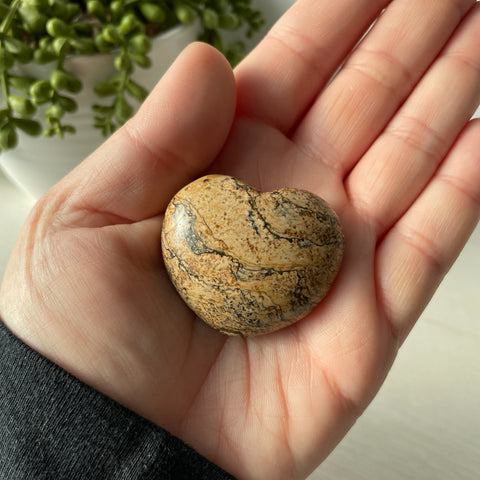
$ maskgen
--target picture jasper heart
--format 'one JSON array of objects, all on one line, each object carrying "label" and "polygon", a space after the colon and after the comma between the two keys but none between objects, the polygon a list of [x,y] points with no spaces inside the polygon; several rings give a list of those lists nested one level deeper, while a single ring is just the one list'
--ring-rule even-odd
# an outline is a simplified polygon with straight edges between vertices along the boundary
[{"label": "picture jasper heart", "polygon": [[189,184],[176,194],[166,209],[162,234],[162,246],[164,261],[172,282],[187,305],[207,324],[229,335],[249,336],[269,333],[287,326],[303,318],[323,299],[339,271],[343,255],[344,241],[338,218],[332,209],[320,198],[306,191],[293,189],[283,189],[263,194],[238,179],[222,175],[208,175]]}]

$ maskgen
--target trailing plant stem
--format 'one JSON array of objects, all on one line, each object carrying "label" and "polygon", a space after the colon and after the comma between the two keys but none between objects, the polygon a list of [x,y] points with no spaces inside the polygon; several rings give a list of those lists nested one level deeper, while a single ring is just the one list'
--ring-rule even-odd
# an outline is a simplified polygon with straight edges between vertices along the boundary
[{"label": "trailing plant stem", "polygon": [[[232,65],[238,63],[244,52],[242,41],[225,44],[220,30],[236,30],[243,25],[247,28],[245,35],[249,37],[262,26],[263,20],[260,12],[249,6],[252,0],[8,0],[0,6],[0,151],[12,149],[17,143],[19,129],[31,136],[40,135],[43,123],[34,118],[38,106],[43,105],[46,127],[43,132],[46,137],[76,132],[74,125],[64,125],[64,114],[74,112],[77,107],[75,98],[71,97],[82,89],[82,83],[76,72],[68,72],[64,65],[66,57],[98,53],[111,53],[116,74],[95,85],[95,93],[100,97],[111,97],[106,105],[93,105],[94,125],[106,136],[125,123],[134,113],[132,102],[143,102],[149,91],[132,79],[135,68],[148,68],[152,65],[149,54],[152,36],[181,24],[189,24],[198,19],[202,29],[198,38],[211,44],[223,52]],[[16,64],[49,64],[53,66],[49,80],[16,73]]]},{"label": "trailing plant stem", "polygon": [[[11,5],[8,13],[0,27],[0,46],[4,49],[4,44],[3,37],[9,30],[14,17],[22,1],[23,0],[14,0]],[[8,110],[10,116],[11,112],[11,108],[8,101],[9,95],[9,89],[8,74],[6,70],[1,72],[2,93],[5,99],[5,106]]]},{"label": "trailing plant stem", "polygon": [[1,83],[2,93],[5,99],[6,107],[6,108],[10,110],[10,107],[7,100],[9,96],[8,75],[6,71],[2,72],[1,73]]},{"label": "trailing plant stem", "polygon": [[11,25],[11,23],[13,19],[16,14],[19,7],[23,0],[14,0],[10,6],[10,9],[1,26],[0,27],[0,34],[2,34],[2,36],[7,33]]}]

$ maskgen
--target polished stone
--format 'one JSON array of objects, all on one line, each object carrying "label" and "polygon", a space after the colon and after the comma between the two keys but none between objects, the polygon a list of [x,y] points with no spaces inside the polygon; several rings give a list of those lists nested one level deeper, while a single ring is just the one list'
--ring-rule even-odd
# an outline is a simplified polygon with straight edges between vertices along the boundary
[{"label": "polished stone", "polygon": [[271,192],[261,193],[236,178],[220,175],[209,175],[192,182],[177,193],[166,208],[162,237],[162,247],[165,265],[175,287],[188,306],[203,320],[214,328],[230,335],[248,336],[268,333],[287,326],[303,318],[323,299],[338,273],[343,255],[344,241],[338,217],[323,200],[309,192],[295,189],[283,189]]}]

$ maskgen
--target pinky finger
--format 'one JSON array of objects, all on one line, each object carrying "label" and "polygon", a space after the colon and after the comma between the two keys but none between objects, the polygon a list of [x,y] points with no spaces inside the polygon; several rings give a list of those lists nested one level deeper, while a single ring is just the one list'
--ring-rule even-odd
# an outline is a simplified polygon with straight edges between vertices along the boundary
[{"label": "pinky finger", "polygon": [[466,127],[431,181],[405,214],[386,235],[377,250],[376,271],[379,299],[383,304],[385,314],[398,338],[399,342],[403,341],[469,238],[480,218],[480,120],[473,120]]}]

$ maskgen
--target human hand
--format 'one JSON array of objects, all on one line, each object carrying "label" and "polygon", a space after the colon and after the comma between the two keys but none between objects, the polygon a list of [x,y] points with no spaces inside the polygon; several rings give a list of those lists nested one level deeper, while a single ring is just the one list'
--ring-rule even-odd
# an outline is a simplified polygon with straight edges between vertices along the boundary
[{"label": "human hand", "polygon": [[[475,7],[461,20],[475,1],[344,0],[335,2],[300,0],[235,72],[238,99],[235,112],[235,84],[227,63],[208,46],[189,46],[153,92],[136,117],[37,203],[12,254],[0,294],[0,311],[7,326],[31,346],[89,384],[180,437],[204,455],[239,478],[303,478],[331,451],[372,399],[386,375],[398,349],[478,221],[480,209],[480,123],[468,121],[478,103],[480,91],[480,9]],[[171,196],[185,183],[207,171],[236,175],[263,191],[286,186],[308,189],[326,199],[339,215],[344,229],[346,250],[341,271],[329,295],[307,318],[288,328],[263,337],[244,339],[227,337],[208,328],[187,309],[170,284],[162,264],[160,248],[161,216]],[[389,4],[388,8],[333,81],[325,84],[375,17]]]}]

